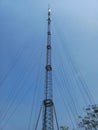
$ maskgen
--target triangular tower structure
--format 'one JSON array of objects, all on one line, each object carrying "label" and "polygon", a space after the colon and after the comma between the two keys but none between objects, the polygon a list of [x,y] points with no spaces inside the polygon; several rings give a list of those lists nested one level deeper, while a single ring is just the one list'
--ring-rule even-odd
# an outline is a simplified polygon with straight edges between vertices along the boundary
[{"label": "triangular tower structure", "polygon": [[47,44],[46,49],[47,47],[46,57],[46,61],[45,72],[46,70],[45,74],[46,72],[45,83],[45,99],[43,101],[43,125],[42,130],[54,130],[53,121],[53,99],[52,84],[52,72],[51,57],[51,10],[52,9],[48,8],[48,24],[47,39]]},{"label": "triangular tower structure", "polygon": [[51,43],[51,8],[48,8],[48,20],[47,18],[48,23],[47,38],[46,53],[46,58],[45,73],[45,88],[44,93],[45,91],[44,99],[42,103],[42,106],[39,113],[38,118],[36,125],[35,130],[37,130],[39,120],[41,113],[42,110],[42,130],[54,130],[55,126],[54,128],[54,119],[55,117],[57,128],[57,130],[59,130],[59,128],[57,118],[55,109],[53,101],[53,92],[52,77],[52,70],[51,55],[51,48],[52,50]]}]

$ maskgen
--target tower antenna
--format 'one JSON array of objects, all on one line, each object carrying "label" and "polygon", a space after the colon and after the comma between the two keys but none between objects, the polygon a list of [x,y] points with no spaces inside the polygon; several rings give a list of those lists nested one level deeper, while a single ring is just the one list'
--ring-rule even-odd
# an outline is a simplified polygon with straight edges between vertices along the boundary
[{"label": "tower antenna", "polygon": [[57,130],[59,130],[59,127],[56,114],[55,107],[53,101],[53,92],[52,77],[52,70],[51,55],[51,48],[52,50],[51,43],[51,9],[49,5],[48,6],[48,20],[47,18],[48,24],[47,38],[46,53],[46,58],[45,73],[45,88],[44,99],[42,103],[42,107],[43,106],[40,110],[38,117],[38,119],[36,125],[35,130],[37,130],[39,120],[41,112],[41,110],[43,110],[42,113],[43,111],[42,116],[43,116],[42,121],[42,130],[54,130],[54,118],[55,116],[57,126]]},{"label": "tower antenna", "polygon": [[47,18],[48,24],[47,39],[46,54],[46,59],[45,74],[46,74],[45,79],[45,99],[43,101],[43,123],[42,130],[54,130],[53,119],[53,99],[52,84],[52,72],[51,57],[51,9],[48,4],[48,20]]}]

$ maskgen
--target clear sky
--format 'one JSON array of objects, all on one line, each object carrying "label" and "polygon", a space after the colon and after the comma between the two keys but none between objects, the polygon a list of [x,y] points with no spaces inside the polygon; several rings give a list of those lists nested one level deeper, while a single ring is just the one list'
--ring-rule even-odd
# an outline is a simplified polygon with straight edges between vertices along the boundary
[{"label": "clear sky", "polygon": [[[44,94],[43,89],[44,91],[45,69],[44,71],[47,37],[47,16],[48,4],[50,4],[52,12],[52,24],[51,28],[52,32],[52,54],[53,76],[53,87],[54,101],[57,113],[59,125],[67,125],[71,128],[75,127],[77,123],[77,116],[83,114],[83,108],[88,105],[94,103],[98,104],[98,1],[96,0],[42,0],[19,0],[15,1],[11,0],[0,0],[0,130],[30,130],[34,128],[38,113],[40,109]],[[41,116],[39,124],[39,129],[41,129]]]}]

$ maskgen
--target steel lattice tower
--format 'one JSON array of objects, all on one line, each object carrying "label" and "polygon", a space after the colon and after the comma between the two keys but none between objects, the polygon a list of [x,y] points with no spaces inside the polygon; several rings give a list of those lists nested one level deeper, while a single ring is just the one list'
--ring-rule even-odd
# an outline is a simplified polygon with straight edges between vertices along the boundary
[{"label": "steel lattice tower", "polygon": [[37,130],[40,116],[42,110],[43,113],[42,114],[43,117],[42,120],[42,130],[54,130],[55,126],[54,128],[54,119],[55,117],[57,128],[57,130],[59,130],[59,127],[56,114],[55,107],[53,102],[53,98],[52,83],[52,71],[51,56],[51,10],[52,9],[48,8],[48,20],[47,18],[48,24],[47,39],[46,54],[46,59],[45,74],[46,74],[45,77],[45,96],[43,101],[42,104],[41,108],[39,112],[38,117],[35,128],[35,130]]},{"label": "steel lattice tower", "polygon": [[47,39],[46,54],[46,59],[45,74],[46,74],[45,79],[45,99],[43,101],[43,119],[42,130],[54,130],[53,119],[53,106],[54,108],[53,103],[53,99],[52,84],[52,72],[51,57],[51,10],[52,9],[48,8],[48,20],[47,18],[48,24]]}]

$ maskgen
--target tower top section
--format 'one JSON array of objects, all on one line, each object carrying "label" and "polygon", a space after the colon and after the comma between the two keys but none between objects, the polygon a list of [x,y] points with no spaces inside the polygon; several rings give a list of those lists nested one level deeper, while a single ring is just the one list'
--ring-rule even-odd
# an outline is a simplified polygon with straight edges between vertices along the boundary
[{"label": "tower top section", "polygon": [[48,7],[48,16],[52,15],[51,14],[51,9],[52,8]]},{"label": "tower top section", "polygon": [[51,8],[49,6],[48,11],[50,14],[51,12]]}]

